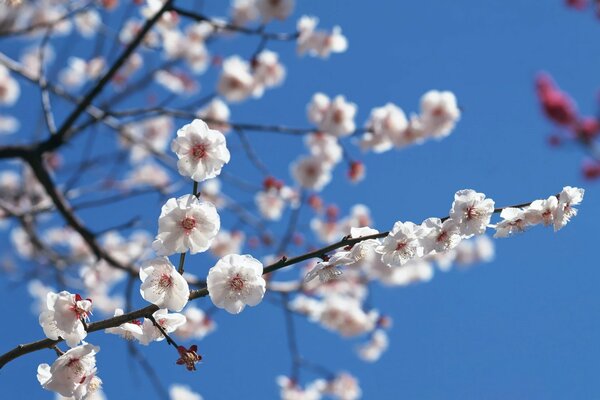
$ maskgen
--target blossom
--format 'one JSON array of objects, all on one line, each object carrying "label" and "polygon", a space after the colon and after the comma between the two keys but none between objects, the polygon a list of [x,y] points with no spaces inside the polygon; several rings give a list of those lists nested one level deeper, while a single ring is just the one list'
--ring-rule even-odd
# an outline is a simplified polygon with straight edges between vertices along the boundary
[{"label": "blossom", "polygon": [[319,132],[306,135],[305,143],[311,154],[332,165],[339,163],[343,156],[343,150],[339,143],[337,138],[330,135]]},{"label": "blossom", "polygon": [[234,231],[230,232],[221,230],[217,235],[211,245],[210,251],[214,256],[219,258],[224,256],[228,254],[236,253],[240,252],[243,246],[245,238],[245,234],[241,231]]},{"label": "blossom", "polygon": [[[186,317],[179,313],[168,313],[167,309],[158,309],[152,316],[156,322],[167,334],[173,332],[183,325],[186,323]],[[161,341],[165,339],[163,334],[154,324],[151,319],[145,318],[142,325],[143,335],[138,339],[141,345],[147,345],[153,341]]]},{"label": "blossom", "polygon": [[387,237],[384,238],[382,244],[376,248],[377,253],[381,254],[383,262],[391,266],[402,266],[412,259],[423,256],[423,246],[418,239],[421,232],[418,226],[411,222],[396,222]]},{"label": "blossom", "polygon": [[528,225],[526,216],[524,211],[519,208],[508,207],[503,209],[500,215],[503,220],[496,225],[496,233],[494,234],[494,238],[501,238],[510,236],[516,233],[525,231]]},{"label": "blossom", "polygon": [[259,16],[259,13],[256,7],[255,0],[233,0],[231,6],[231,14],[232,24],[238,26],[242,26],[249,22],[256,20]]},{"label": "blossom", "polygon": [[337,26],[333,28],[331,32],[316,29],[319,20],[315,17],[303,16],[297,21],[297,29],[299,33],[297,44],[297,51],[300,56],[306,53],[312,56],[318,56],[326,59],[332,53],[341,53],[346,51],[348,47],[348,42],[346,38],[341,32],[341,28]]},{"label": "blossom", "polygon": [[377,153],[386,151],[392,148],[395,142],[399,142],[398,138],[402,136],[408,127],[408,121],[403,110],[392,103],[389,103],[382,107],[374,108],[367,123],[367,131],[362,135],[360,145],[363,150],[370,149]]},{"label": "blossom", "polygon": [[277,379],[277,383],[280,388],[280,396],[281,400],[320,400],[327,384],[324,379],[318,379],[302,388],[297,382],[285,376],[279,376]]},{"label": "blossom", "polygon": [[265,23],[275,19],[283,20],[287,18],[291,13],[294,7],[295,0],[256,0],[255,5]]},{"label": "blossom", "polygon": [[320,281],[324,283],[337,278],[342,275],[342,271],[336,267],[343,265],[347,265],[355,262],[354,259],[350,256],[350,252],[345,251],[341,251],[332,255],[326,260],[319,263],[310,271],[306,275],[304,279],[305,282],[309,282],[318,276]]},{"label": "blossom", "polygon": [[460,110],[458,107],[455,95],[452,92],[431,90],[423,95],[421,99],[421,120],[425,131],[435,137],[445,137],[451,132],[457,122],[460,118]]},{"label": "blossom", "polygon": [[325,162],[321,158],[314,156],[305,156],[293,163],[290,168],[293,177],[299,185],[307,189],[318,191],[322,190],[331,180],[332,177],[330,164]]},{"label": "blossom", "polygon": [[567,186],[563,188],[563,189],[559,195],[557,209],[554,218],[554,230],[557,231],[563,227],[569,222],[571,218],[577,215],[577,209],[573,208],[574,205],[580,204],[584,196],[584,189]]},{"label": "blossom", "polygon": [[486,199],[484,193],[478,193],[470,189],[467,189],[456,192],[454,201],[450,212],[450,216],[459,226],[460,231],[462,235],[484,234],[484,233],[494,211],[494,201],[491,199]]},{"label": "blossom", "polygon": [[554,223],[554,216],[556,212],[558,205],[558,198],[555,196],[551,196],[545,200],[536,200],[532,202],[529,206],[525,208],[525,218],[528,224],[534,225],[542,223],[545,227]]},{"label": "blossom", "polygon": [[336,96],[329,104],[321,120],[318,124],[319,130],[339,137],[351,134],[356,128],[354,120],[357,109],[356,103],[347,102],[344,96]]},{"label": "blossom", "polygon": [[201,339],[216,329],[216,324],[213,319],[202,310],[192,305],[189,306],[182,312],[186,319],[186,322],[177,329],[175,333],[180,337],[186,339],[192,338]]},{"label": "blossom", "polygon": [[[140,339],[143,334],[140,320],[134,320],[132,321],[123,323],[119,326],[105,329],[106,333],[118,335],[127,340]],[[115,317],[123,315],[123,309],[117,308],[114,312]]]},{"label": "blossom", "polygon": [[11,77],[8,68],[3,65],[0,65],[0,105],[10,106],[14,104],[17,100],[20,94],[20,87],[18,83],[15,79]]},{"label": "blossom", "polygon": [[217,84],[217,90],[228,102],[239,102],[244,100],[252,94],[255,88],[255,82],[253,76],[250,71],[250,67],[247,62],[243,60],[238,56],[231,56],[224,60],[222,73]]},{"label": "blossom", "polygon": [[230,118],[230,110],[226,103],[219,98],[215,98],[204,107],[197,112],[198,117],[205,121],[210,129],[216,130],[225,134],[231,129],[228,123]]},{"label": "blossom", "polygon": [[239,313],[244,309],[245,305],[254,306],[261,302],[266,289],[266,281],[262,278],[263,268],[262,263],[249,255],[244,255],[230,254],[220,259],[215,266],[210,269],[207,278],[207,287],[211,300],[217,307],[226,309],[230,313],[235,314]]},{"label": "blossom", "polygon": [[188,371],[195,371],[196,369],[195,365],[202,360],[202,356],[197,353],[197,345],[191,345],[188,350],[182,346],[178,346],[177,348],[180,358],[176,362],[176,364],[181,365],[185,365]]},{"label": "blossom", "polygon": [[171,263],[167,257],[160,257],[145,262],[142,266],[139,273],[142,284],[140,288],[140,293],[145,300],[156,305],[161,308],[165,308],[175,311],[181,311],[188,302],[189,292],[189,287],[187,282]]},{"label": "blossom", "polygon": [[279,58],[277,53],[267,50],[262,50],[255,58],[253,62],[253,75],[256,85],[263,86],[268,88],[280,85],[283,81],[285,79],[286,73],[285,67],[279,62]]},{"label": "blossom", "polygon": [[184,195],[177,199],[171,198],[163,205],[159,219],[158,235],[152,245],[153,249],[160,255],[167,256],[176,253],[182,253],[188,251],[193,254],[207,250],[220,229],[220,219],[215,207],[210,202],[201,202],[195,195]]},{"label": "blossom", "polygon": [[48,292],[46,299],[46,309],[42,311],[39,317],[39,322],[43,329],[47,337],[53,340],[64,339],[69,347],[74,347],[84,339],[88,335],[82,321],[88,320],[92,309],[92,303],[90,299],[82,299],[80,295],[76,294],[72,294],[66,291],[61,291],[60,293]]},{"label": "blossom", "polygon": [[45,363],[38,366],[37,374],[37,378],[43,388],[58,393],[63,396],[70,397],[80,400],[99,389],[102,382],[96,375],[96,362],[95,355],[99,352],[100,348],[86,343],[73,348],[57,358],[51,366]]},{"label": "blossom", "polygon": [[337,332],[344,337],[352,337],[360,335],[370,331],[374,329],[379,314],[375,309],[367,312],[362,308],[360,302],[356,299],[348,296],[340,295],[331,295],[326,297],[323,304],[323,308],[319,316],[319,322],[326,328]]},{"label": "blossom", "polygon": [[333,380],[329,382],[325,391],[327,393],[339,400],[357,400],[362,396],[362,392],[357,379],[353,376],[344,372],[336,375]]},{"label": "blossom", "polygon": [[196,118],[193,122],[184,126],[177,131],[177,136],[173,141],[171,146],[172,150],[176,153],[179,160],[177,164],[179,173],[184,176],[187,176],[198,182],[215,177],[220,174],[223,165],[229,162],[230,158],[229,150],[227,149],[225,137],[221,132],[209,128],[205,122]]},{"label": "blossom", "polygon": [[456,222],[452,219],[448,219],[443,222],[438,218],[429,218],[420,225],[426,231],[421,240],[424,247],[424,254],[428,254],[433,251],[440,252],[444,252],[457,246],[461,240],[460,229]]},{"label": "blossom", "polygon": [[280,219],[285,208],[286,203],[284,199],[283,199],[279,190],[275,188],[271,188],[260,191],[258,191],[255,196],[255,202],[262,217],[268,220],[275,221]]},{"label": "blossom", "polygon": [[187,386],[176,384],[174,384],[169,387],[169,396],[171,400],[203,400],[202,396],[194,392]]},{"label": "blossom", "polygon": [[97,10],[91,9],[86,9],[88,10],[83,10],[75,14],[74,19],[73,17],[75,26],[81,35],[86,38],[90,38],[95,35],[102,22],[101,17]]},{"label": "blossom", "polygon": [[386,332],[380,329],[378,329],[373,332],[369,341],[365,344],[359,347],[358,347],[357,351],[360,358],[364,361],[370,362],[374,362],[378,360],[381,356],[383,352],[387,349],[389,345],[389,341]]}]

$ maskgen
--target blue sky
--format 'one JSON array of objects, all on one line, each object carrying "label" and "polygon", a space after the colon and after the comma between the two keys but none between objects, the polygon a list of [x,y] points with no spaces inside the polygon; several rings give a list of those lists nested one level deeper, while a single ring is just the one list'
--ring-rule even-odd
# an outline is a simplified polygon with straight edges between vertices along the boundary
[{"label": "blue sky", "polygon": [[[446,216],[456,189],[473,188],[495,199],[499,206],[548,197],[567,185],[586,187],[586,198],[576,219],[558,234],[540,227],[515,238],[496,241],[496,261],[467,270],[438,273],[430,283],[399,289],[376,289],[373,294],[374,303],[395,320],[390,335],[390,348],[377,364],[364,364],[354,354],[355,341],[347,341],[310,323],[298,320],[301,353],[333,370],[348,371],[359,378],[365,398],[471,399],[600,398],[600,384],[597,378],[600,355],[600,299],[597,288],[600,277],[595,254],[591,251],[597,243],[596,225],[600,219],[599,185],[582,181],[579,170],[582,154],[579,148],[550,149],[544,139],[553,129],[540,113],[532,82],[539,70],[547,71],[577,100],[583,113],[595,114],[600,62],[599,23],[592,14],[567,11],[560,0],[543,2],[521,1],[430,0],[417,2],[299,1],[290,23],[274,23],[270,30],[291,31],[296,18],[305,13],[318,16],[324,28],[339,24],[350,43],[349,51],[326,60],[296,57],[292,44],[278,43],[268,47],[281,53],[289,73],[284,86],[270,91],[261,99],[232,106],[232,121],[307,126],[304,108],[316,90],[331,95],[342,94],[359,105],[358,122],[366,121],[371,108],[393,102],[408,112],[417,110],[419,97],[429,89],[454,90],[464,114],[455,131],[445,140],[379,155],[363,155],[348,142],[349,151],[367,164],[367,180],[355,186],[346,182],[344,167],[337,168],[334,181],[322,192],[327,201],[335,201],[345,214],[355,202],[369,205],[377,229],[388,230],[396,220],[420,221],[431,216]],[[290,372],[282,310],[266,302],[237,316],[217,313],[218,331],[199,343],[205,362],[195,374],[174,365],[174,352],[161,342],[153,345],[145,353],[156,366],[164,383],[185,383],[208,399],[277,397],[276,376]],[[97,361],[108,399],[154,397],[152,388],[139,368],[128,358],[124,342],[98,333],[88,338],[102,348]],[[28,311],[30,301],[25,289],[0,277],[3,326],[1,351],[44,336],[35,316]],[[51,394],[42,392],[34,376],[37,365],[54,359],[50,349],[26,356],[6,366],[0,373],[0,388],[7,398],[52,398]],[[258,152],[271,170],[288,180],[287,164],[299,154],[300,138],[249,132]],[[144,225],[153,233],[160,203],[154,196],[131,207],[143,207]],[[239,152],[234,154],[228,172],[258,179]],[[14,110],[21,119],[27,118],[30,102],[38,102],[37,92],[26,90]],[[239,51],[248,56],[248,39],[219,46],[221,54]],[[89,224],[100,229],[108,225],[106,213],[92,212],[83,215]],[[0,50],[15,55],[23,42],[2,39]],[[207,10],[223,15],[222,2],[206,0]],[[134,208],[111,212],[111,221],[123,220]],[[211,92],[213,72],[200,79],[206,94]],[[29,140],[28,136],[7,138],[4,142]],[[83,50],[86,43],[76,43],[74,49]],[[208,308],[208,298],[197,303]]]}]

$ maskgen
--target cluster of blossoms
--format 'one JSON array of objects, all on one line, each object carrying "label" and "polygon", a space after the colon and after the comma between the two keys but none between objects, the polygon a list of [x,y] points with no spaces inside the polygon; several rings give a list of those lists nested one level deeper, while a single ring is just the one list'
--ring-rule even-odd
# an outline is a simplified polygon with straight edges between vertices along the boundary
[{"label": "cluster of blossoms", "polygon": [[582,175],[587,179],[600,179],[600,156],[597,149],[597,144],[600,133],[600,121],[595,116],[584,116],[579,113],[575,103],[568,94],[560,90],[549,75],[542,73],[536,79],[536,86],[538,98],[543,112],[559,131],[549,137],[549,145],[556,147],[566,142],[574,142],[583,145],[590,157],[584,159],[581,168]]},{"label": "cluster of blossoms", "polygon": [[298,383],[286,376],[279,376],[276,381],[280,388],[280,399],[285,400],[305,399],[308,400],[318,400],[324,397],[342,400],[355,400],[362,397],[362,392],[357,379],[353,376],[345,372],[342,372],[333,376],[329,379],[318,379],[302,387]]}]

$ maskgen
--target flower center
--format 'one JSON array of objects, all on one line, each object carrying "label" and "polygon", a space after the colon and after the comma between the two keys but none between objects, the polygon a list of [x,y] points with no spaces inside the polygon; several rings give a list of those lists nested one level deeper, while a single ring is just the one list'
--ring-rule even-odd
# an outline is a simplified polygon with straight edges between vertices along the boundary
[{"label": "flower center", "polygon": [[481,217],[483,213],[477,208],[475,207],[477,206],[471,205],[473,206],[469,206],[466,211],[466,215],[467,219],[477,219]]},{"label": "flower center", "polygon": [[239,276],[241,275],[237,274],[230,280],[229,284],[230,288],[234,290],[239,292],[240,291],[244,288],[244,280]]},{"label": "flower center", "polygon": [[173,283],[172,277],[170,275],[166,274],[162,274],[158,282],[159,287],[160,287],[164,289],[171,287]]},{"label": "flower center", "polygon": [[344,114],[343,110],[339,109],[338,109],[334,111],[333,116],[333,121],[337,124],[341,124],[344,120]]},{"label": "flower center", "polygon": [[191,230],[193,230],[194,229],[196,225],[196,221],[195,219],[190,217],[186,217],[181,221],[181,225],[186,232],[186,234],[189,234]]},{"label": "flower center", "polygon": [[193,158],[197,160],[204,158],[206,154],[207,150],[207,146],[203,144],[197,144],[192,147],[191,152],[190,152]]}]

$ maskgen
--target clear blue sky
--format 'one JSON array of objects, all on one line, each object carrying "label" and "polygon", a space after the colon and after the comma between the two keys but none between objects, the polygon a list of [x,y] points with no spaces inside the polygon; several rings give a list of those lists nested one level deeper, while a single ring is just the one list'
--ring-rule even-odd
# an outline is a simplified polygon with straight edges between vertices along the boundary
[{"label": "clear blue sky", "polygon": [[[600,24],[591,13],[569,12],[560,1],[475,0],[381,1],[303,1],[299,2],[289,23],[272,25],[271,30],[289,31],[300,14],[318,15],[324,28],[339,24],[351,43],[348,52],[328,59],[297,58],[290,44],[275,44],[269,48],[281,53],[289,73],[284,87],[268,91],[262,99],[232,106],[233,121],[307,126],[304,109],[314,91],[345,95],[360,106],[357,121],[363,123],[371,108],[393,101],[407,111],[417,110],[419,96],[429,89],[454,90],[463,110],[462,120],[450,138],[401,151],[360,157],[367,165],[367,179],[356,187],[346,183],[344,168],[336,169],[336,180],[323,191],[324,198],[336,202],[345,213],[355,202],[370,205],[377,229],[386,230],[397,220],[420,221],[426,217],[447,215],[455,190],[469,187],[486,193],[502,206],[545,197],[559,191],[564,185],[583,186],[588,190],[578,218],[557,234],[540,227],[518,237],[496,241],[496,261],[470,270],[438,273],[430,283],[399,289],[375,289],[374,304],[394,318],[389,351],[375,364],[363,364],[354,354],[355,341],[344,341],[314,325],[298,321],[300,351],[333,370],[347,370],[359,378],[365,398],[454,399],[600,398],[600,320],[599,269],[595,251],[600,210],[598,184],[583,182],[578,171],[582,153],[575,147],[557,151],[545,146],[545,137],[553,129],[540,114],[533,87],[534,73],[545,69],[579,102],[579,108],[590,115],[596,111],[595,99],[600,83]],[[206,362],[193,374],[175,365],[173,350],[160,342],[145,352],[156,365],[164,383],[185,383],[208,399],[246,398],[260,399],[277,397],[276,375],[289,373],[282,310],[265,302],[257,308],[246,309],[240,316],[217,313],[218,331],[198,344]],[[127,359],[125,344],[116,337],[95,333],[88,340],[102,347],[97,361],[108,399],[153,398],[152,390],[140,369]],[[0,351],[44,336],[36,318],[28,310],[30,300],[24,288],[0,278],[3,318]],[[53,361],[53,351],[46,350],[17,359],[0,371],[0,390],[6,399],[53,397],[40,389],[34,374],[39,363]],[[301,139],[256,133],[256,149],[270,168],[287,179],[287,163],[297,155]],[[154,233],[159,204],[154,197],[144,203],[145,226]],[[26,91],[15,109],[21,119],[28,117],[28,104],[39,102],[36,91]],[[255,179],[238,150],[227,171]],[[106,226],[107,214],[87,213],[86,222],[100,229]],[[3,39],[0,49],[14,55],[21,42]],[[207,9],[223,15],[221,1],[205,0]],[[250,52],[237,44],[218,47],[223,54],[234,51]],[[121,209],[111,216],[117,222],[134,211]],[[212,265],[209,257],[197,257],[199,268]],[[213,74],[209,72],[203,91],[210,93]],[[197,304],[208,307],[207,298]],[[27,141],[14,137],[1,140]],[[357,158],[360,151],[350,146]]]}]

